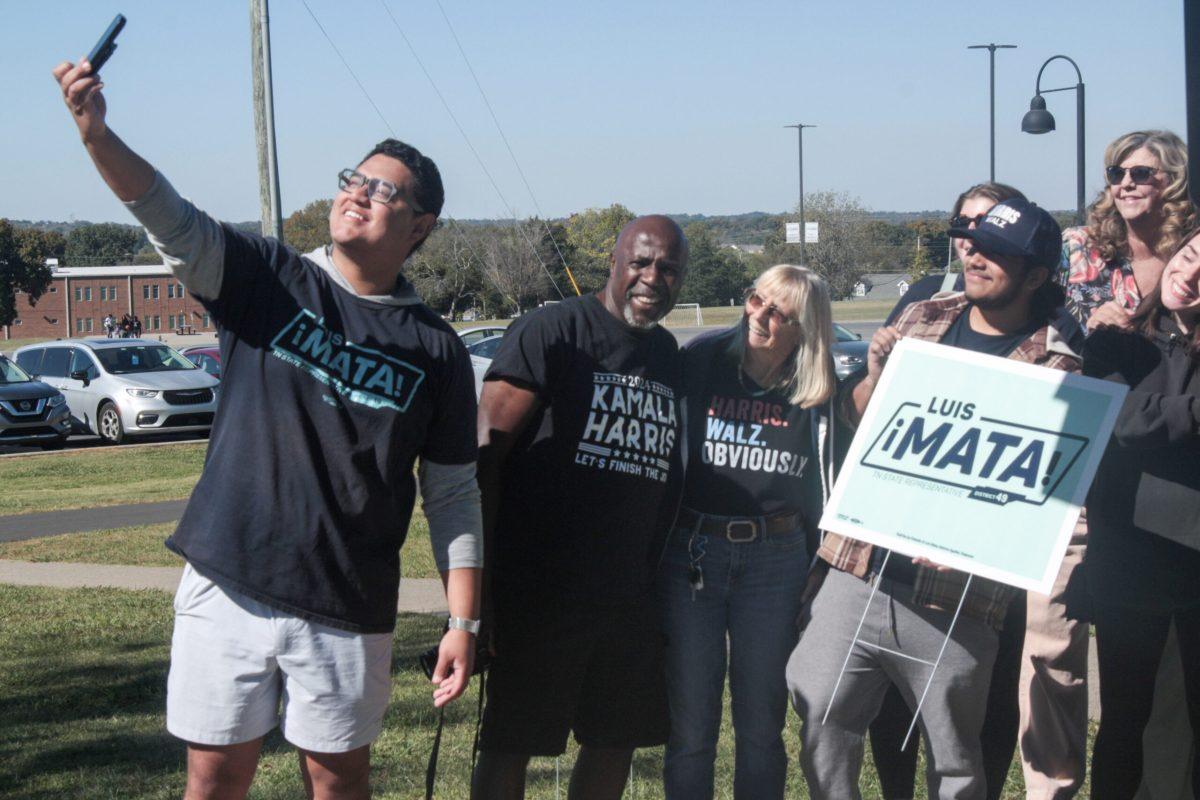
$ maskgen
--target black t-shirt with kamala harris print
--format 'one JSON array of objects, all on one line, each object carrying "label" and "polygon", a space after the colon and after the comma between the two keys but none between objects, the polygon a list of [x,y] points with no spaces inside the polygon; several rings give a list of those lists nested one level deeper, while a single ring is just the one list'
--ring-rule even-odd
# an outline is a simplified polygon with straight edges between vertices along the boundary
[{"label": "black t-shirt with kamala harris print", "polygon": [[674,337],[660,326],[638,331],[612,316],[596,296],[590,295],[548,306],[519,319],[509,330],[484,380],[501,379],[537,393],[539,410],[516,442],[502,470],[502,488],[492,568],[504,583],[595,608],[639,600],[648,593],[676,507],[680,485],[682,433],[679,405],[680,358]]}]

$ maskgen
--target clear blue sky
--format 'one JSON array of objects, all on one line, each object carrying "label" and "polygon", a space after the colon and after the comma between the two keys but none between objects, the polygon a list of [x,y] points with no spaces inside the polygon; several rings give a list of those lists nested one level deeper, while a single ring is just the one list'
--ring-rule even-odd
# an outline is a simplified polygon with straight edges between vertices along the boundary
[{"label": "clear blue sky", "polygon": [[[845,191],[876,210],[946,209],[960,189],[988,176],[987,53],[964,47],[990,41],[1020,45],[997,53],[997,178],[1017,185],[1044,207],[1072,208],[1075,200],[1075,93],[1047,95],[1059,131],[1038,137],[1019,132],[1041,62],[1060,52],[1078,61],[1087,89],[1088,200],[1101,186],[1101,157],[1106,142],[1131,129],[1164,126],[1186,135],[1180,0],[1049,0],[992,3],[856,0],[639,2],[619,0],[601,3],[441,0],[546,214],[555,216],[619,201],[638,212],[722,214],[791,208],[797,193],[795,132],[780,126],[799,121],[820,126],[805,132],[805,189]],[[55,63],[87,52],[117,10],[130,19],[104,75],[112,127],[198,204],[221,218],[238,221],[258,218],[247,1],[58,0],[52,3],[7,2],[0,32],[0,216],[23,219],[131,220],[93,172],[49,74]],[[387,131],[299,0],[271,0],[277,130],[284,213],[333,193],[336,170],[352,164]],[[397,134],[431,155],[443,169],[448,215],[499,218],[507,213],[378,0],[307,0]],[[387,1],[508,199],[522,216],[534,210],[434,2]],[[1044,87],[1074,85],[1074,71],[1061,60],[1047,68]]]}]

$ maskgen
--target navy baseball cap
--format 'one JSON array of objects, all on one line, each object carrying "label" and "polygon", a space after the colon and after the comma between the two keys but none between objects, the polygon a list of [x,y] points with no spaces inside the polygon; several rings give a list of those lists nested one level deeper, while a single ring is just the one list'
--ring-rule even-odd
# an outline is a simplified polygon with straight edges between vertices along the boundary
[{"label": "navy baseball cap", "polygon": [[953,238],[963,238],[972,242],[983,253],[1027,258],[1035,266],[1052,268],[1060,262],[1062,242],[1061,228],[1050,214],[1033,203],[1023,199],[1014,198],[996,204],[975,228],[952,227],[947,234]]}]

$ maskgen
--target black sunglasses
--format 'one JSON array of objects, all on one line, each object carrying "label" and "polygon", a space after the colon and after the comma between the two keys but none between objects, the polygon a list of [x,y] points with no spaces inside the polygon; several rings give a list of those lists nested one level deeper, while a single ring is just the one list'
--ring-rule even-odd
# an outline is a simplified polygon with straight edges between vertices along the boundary
[{"label": "black sunglasses", "polygon": [[1151,183],[1157,173],[1163,171],[1159,168],[1144,166],[1135,166],[1127,168],[1113,165],[1106,167],[1105,173],[1108,183],[1112,185],[1120,185],[1124,180],[1125,175],[1128,170],[1130,178],[1135,185],[1145,185]]},{"label": "black sunglasses", "polygon": [[987,216],[987,212],[973,216],[969,216],[961,214],[955,216],[950,219],[950,226],[953,228],[968,228],[972,222],[977,228],[984,220]]}]

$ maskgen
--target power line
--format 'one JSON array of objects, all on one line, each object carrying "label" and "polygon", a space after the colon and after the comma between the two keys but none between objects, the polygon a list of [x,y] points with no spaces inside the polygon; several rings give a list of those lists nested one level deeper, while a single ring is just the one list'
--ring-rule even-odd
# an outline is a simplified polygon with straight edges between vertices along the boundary
[{"label": "power line", "polygon": [[384,0],[379,1],[442,104],[445,110],[498,196],[501,202],[513,218],[523,237],[546,274],[555,290],[561,298],[565,297],[531,240],[519,224],[519,220],[515,210],[507,200],[462,126],[439,88],[413,46]]},{"label": "power line", "polygon": [[355,73],[339,49],[328,34],[315,15],[306,0],[300,0],[317,26],[346,68],[369,103],[393,137],[396,138],[396,134]]},{"label": "power line", "polygon": [[435,1],[460,54],[476,86],[494,124],[521,179],[553,245],[577,295],[581,294],[578,285],[538,203],[533,191],[490,102],[440,0]]},{"label": "power line", "polygon": [[[305,0],[301,0],[302,3],[315,23],[339,58],[358,86],[363,95],[379,117],[393,138],[398,138],[397,135],[380,110],[378,106],[374,101],[347,61],[337,46],[321,24],[319,20],[314,13]],[[446,217],[448,224],[448,226],[451,230],[451,235],[455,235],[462,243],[467,251],[473,255],[480,264],[484,264],[484,257],[476,250],[471,241],[463,232],[457,222],[450,217]],[[530,246],[542,267],[551,281],[551,283],[562,299],[563,294],[555,282],[544,264],[538,255],[536,250],[526,237],[526,241]],[[514,221],[517,222],[515,212],[514,214]],[[478,154],[476,154],[476,158],[478,159]],[[403,37],[403,33],[401,30],[401,34]],[[502,202],[503,200],[503,196],[501,196]],[[498,286],[494,288],[500,289]],[[513,212],[510,207],[510,212]],[[520,227],[518,222],[517,227]],[[410,50],[412,49],[410,44]],[[395,23],[394,17],[393,22]],[[422,69],[424,70],[423,64]],[[495,185],[493,181],[493,186]]]}]

